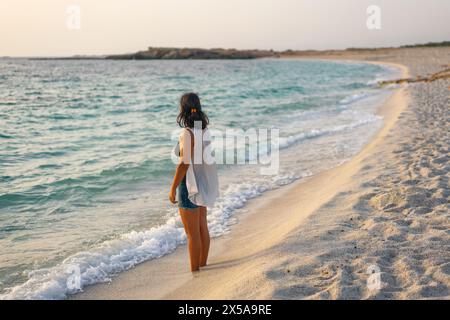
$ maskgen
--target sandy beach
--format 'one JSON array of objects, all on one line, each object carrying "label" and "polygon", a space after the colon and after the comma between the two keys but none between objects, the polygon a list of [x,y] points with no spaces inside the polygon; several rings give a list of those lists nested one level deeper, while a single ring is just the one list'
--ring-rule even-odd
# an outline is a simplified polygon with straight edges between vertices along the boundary
[{"label": "sandy beach", "polygon": [[[91,286],[70,299],[429,299],[450,299],[450,223],[449,214],[450,180],[449,80],[440,80],[399,85],[378,112],[384,119],[384,125],[362,151],[344,164],[288,186],[267,193],[264,197],[251,200],[238,216],[239,222],[224,236],[212,239],[209,265],[198,273],[191,274],[188,268],[187,250],[185,245],[165,257],[140,264],[135,268],[120,274],[109,283]],[[427,76],[449,67],[450,59],[449,47],[378,50],[288,58],[363,60],[370,62],[392,64],[402,69],[402,78]],[[380,285],[375,288],[369,284],[374,271]]]}]

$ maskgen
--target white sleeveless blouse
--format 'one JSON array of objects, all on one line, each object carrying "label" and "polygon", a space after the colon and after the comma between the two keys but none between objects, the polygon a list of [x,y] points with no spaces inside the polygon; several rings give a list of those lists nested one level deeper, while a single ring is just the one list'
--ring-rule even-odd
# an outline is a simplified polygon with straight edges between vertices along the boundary
[{"label": "white sleeveless blouse", "polygon": [[[187,187],[189,200],[193,203],[199,206],[212,207],[219,195],[219,187],[217,169],[212,148],[210,133],[207,128],[200,131],[203,136],[203,141],[200,141],[202,147],[201,151],[202,155],[201,159],[196,159],[194,155],[191,157],[191,161],[186,176],[186,185]],[[191,150],[191,134],[187,131],[189,130],[194,138],[194,154],[195,156],[195,144],[198,143],[194,134],[194,129],[186,128],[181,131],[179,141],[175,152],[179,155],[179,147],[180,141],[183,141],[183,150]]]}]

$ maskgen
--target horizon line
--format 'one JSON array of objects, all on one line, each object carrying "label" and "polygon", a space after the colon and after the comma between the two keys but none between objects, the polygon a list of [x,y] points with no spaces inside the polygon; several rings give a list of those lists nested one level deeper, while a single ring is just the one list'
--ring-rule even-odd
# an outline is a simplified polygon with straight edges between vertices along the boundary
[{"label": "horizon line", "polygon": [[83,58],[96,58],[101,59],[108,56],[132,54],[139,52],[144,52],[150,48],[157,49],[174,49],[203,50],[225,50],[248,51],[272,51],[276,53],[295,52],[308,52],[312,51],[316,52],[337,51],[366,50],[396,49],[406,48],[443,46],[441,47],[450,46],[450,40],[443,40],[441,41],[436,41],[421,43],[408,44],[403,44],[395,46],[365,47],[349,47],[342,49],[331,48],[327,49],[290,49],[280,50],[256,48],[248,49],[227,48],[221,47],[199,47],[173,46],[175,47],[167,46],[150,46],[146,49],[132,52],[122,53],[98,54],[83,54],[61,55],[23,55],[19,56],[9,55],[0,56],[0,59],[11,58],[17,59],[44,58],[74,58],[78,57]]}]

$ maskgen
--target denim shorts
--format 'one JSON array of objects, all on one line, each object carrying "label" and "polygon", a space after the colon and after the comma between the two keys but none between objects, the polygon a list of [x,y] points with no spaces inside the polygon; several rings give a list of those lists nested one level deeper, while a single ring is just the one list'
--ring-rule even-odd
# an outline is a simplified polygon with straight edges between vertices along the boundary
[{"label": "denim shorts", "polygon": [[178,207],[182,209],[191,209],[189,210],[195,209],[199,207],[190,201],[188,197],[188,192],[186,182],[186,178],[184,178],[178,187],[177,197],[178,199]]}]

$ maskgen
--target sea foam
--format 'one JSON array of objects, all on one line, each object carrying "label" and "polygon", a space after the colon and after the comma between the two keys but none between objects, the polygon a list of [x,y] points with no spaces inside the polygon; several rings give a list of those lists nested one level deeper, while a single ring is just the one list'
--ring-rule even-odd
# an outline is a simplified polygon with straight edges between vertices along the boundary
[{"label": "sea foam", "polygon": [[[7,289],[5,294],[0,295],[0,299],[65,299],[69,295],[80,292],[89,285],[111,281],[114,276],[143,262],[161,257],[172,252],[180,245],[186,242],[186,237],[179,216],[175,214],[163,225],[142,231],[134,231],[123,234],[115,239],[106,241],[99,246],[90,250],[77,253],[67,258],[56,266],[32,271],[28,273],[28,280],[23,284]],[[305,172],[301,176],[290,174],[282,174],[266,179],[255,179],[237,184],[231,184],[208,214],[208,226],[212,237],[217,237],[230,231],[230,226],[238,222],[234,214],[237,209],[244,207],[248,200],[260,196],[265,192],[293,182],[298,179],[309,176],[310,172]],[[79,288],[71,285],[75,270],[79,273]]]}]

